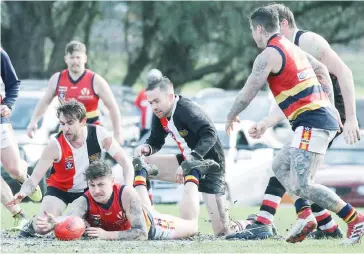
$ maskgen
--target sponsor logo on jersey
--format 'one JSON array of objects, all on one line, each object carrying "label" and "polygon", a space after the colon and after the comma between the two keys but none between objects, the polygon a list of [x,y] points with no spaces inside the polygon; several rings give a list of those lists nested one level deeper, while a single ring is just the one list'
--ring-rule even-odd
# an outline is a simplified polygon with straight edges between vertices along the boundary
[{"label": "sponsor logo on jersey", "polygon": [[70,157],[65,158],[65,168],[66,170],[70,170],[74,168],[74,161],[72,156],[68,156]]},{"label": "sponsor logo on jersey", "polygon": [[184,130],[180,130],[179,133],[181,137],[186,137],[188,134],[188,132],[185,128]]},{"label": "sponsor logo on jersey", "polygon": [[82,94],[78,96],[79,99],[88,100],[92,99],[93,97],[93,96],[88,88],[82,88],[80,92]]},{"label": "sponsor logo on jersey", "polygon": [[89,217],[90,215],[89,219],[90,218],[92,224],[96,226],[101,226],[101,216],[97,214],[90,214]]},{"label": "sponsor logo on jersey", "polygon": [[100,159],[100,157],[101,157],[99,152],[96,153],[89,156],[89,161],[92,162]]}]

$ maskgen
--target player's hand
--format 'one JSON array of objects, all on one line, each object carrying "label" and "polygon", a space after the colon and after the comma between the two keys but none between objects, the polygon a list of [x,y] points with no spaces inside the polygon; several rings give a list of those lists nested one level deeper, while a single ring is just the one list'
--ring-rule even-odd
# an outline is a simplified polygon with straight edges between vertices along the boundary
[{"label": "player's hand", "polygon": [[235,122],[240,123],[240,119],[239,116],[237,116],[231,119],[228,119],[226,122],[225,129],[228,136],[230,136],[231,133],[234,129],[234,124]]},{"label": "player's hand", "polygon": [[0,113],[2,117],[9,117],[11,115],[12,111],[7,105],[0,105]]},{"label": "player's hand", "polygon": [[353,144],[360,140],[360,133],[357,119],[355,118],[351,118],[353,119],[347,119],[343,127],[343,132],[344,138],[347,144]]},{"label": "player's hand", "polygon": [[57,223],[54,215],[51,214],[44,211],[44,216],[42,217],[37,217],[36,224],[36,225],[41,231],[45,231],[45,232],[53,230],[55,226]]},{"label": "player's hand", "polygon": [[86,232],[87,236],[96,238],[101,239],[107,239],[107,232],[101,228],[95,227],[90,227],[86,229]]},{"label": "player's hand", "polygon": [[115,140],[122,146],[123,144],[124,146],[125,141],[123,136],[121,133],[119,134],[114,135]]},{"label": "player's hand", "polygon": [[35,132],[37,129],[38,128],[37,123],[30,122],[27,127],[27,135],[31,138],[33,138],[35,134]]},{"label": "player's hand", "polygon": [[14,195],[13,199],[7,203],[6,204],[7,207],[11,207],[15,205],[20,203],[26,196],[26,194],[25,196],[22,192],[18,192],[18,193]]},{"label": "player's hand", "polygon": [[143,145],[140,145],[135,149],[134,154],[135,157],[139,157],[143,155],[147,156],[148,155],[149,155],[151,151],[150,150],[150,146],[146,144],[141,144]]},{"label": "player's hand", "polygon": [[263,121],[259,121],[261,122],[256,123],[249,128],[248,132],[250,137],[254,138],[252,139],[257,139],[261,138],[261,137],[265,132],[268,126]]},{"label": "player's hand", "polygon": [[176,175],[175,173],[176,179],[176,183],[180,184],[184,184],[184,181],[183,170],[181,166],[179,166],[176,171]]}]

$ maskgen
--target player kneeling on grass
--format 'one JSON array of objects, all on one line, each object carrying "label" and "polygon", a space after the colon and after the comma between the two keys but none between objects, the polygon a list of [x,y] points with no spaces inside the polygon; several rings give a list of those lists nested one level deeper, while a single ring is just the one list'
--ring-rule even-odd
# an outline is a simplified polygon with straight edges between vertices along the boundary
[{"label": "player kneeling on grass", "polygon": [[[145,186],[138,186],[138,192],[130,186],[114,184],[111,168],[105,163],[100,161],[94,161],[85,172],[85,176],[89,189],[85,194],[74,201],[65,216],[56,217],[46,212],[43,217],[38,217],[36,223],[37,227],[45,232],[49,232],[54,229],[57,223],[62,221],[69,216],[78,216],[84,219],[88,225],[86,231],[87,236],[101,239],[114,240],[118,239],[123,240],[163,240],[184,238],[195,235],[198,231],[199,200],[198,197],[198,181],[186,181],[185,186],[185,192],[181,205],[189,208],[184,214],[180,214],[182,218],[159,213],[152,208],[148,194]],[[191,174],[197,174],[193,169]]]}]

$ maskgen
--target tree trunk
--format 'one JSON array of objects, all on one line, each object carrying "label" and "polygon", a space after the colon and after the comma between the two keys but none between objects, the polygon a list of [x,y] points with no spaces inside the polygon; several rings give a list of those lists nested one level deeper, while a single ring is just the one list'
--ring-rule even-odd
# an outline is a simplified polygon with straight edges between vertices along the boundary
[{"label": "tree trunk", "polygon": [[133,86],[136,81],[140,75],[140,74],[149,63],[150,61],[148,54],[147,49],[150,49],[151,41],[155,33],[158,29],[158,22],[153,22],[154,10],[154,2],[142,2],[142,12],[143,32],[142,30],[143,38],[143,43],[141,51],[138,54],[134,61],[132,61],[129,53],[128,66],[128,71],[125,77],[122,82],[122,86]]},{"label": "tree trunk", "polygon": [[1,42],[11,58],[19,78],[23,79],[32,78],[43,78],[44,66],[44,42],[46,35],[44,24],[42,21],[42,16],[36,11],[45,3],[37,2],[6,2],[9,18],[10,27],[6,28],[2,26],[2,31],[1,29],[2,37]]},{"label": "tree trunk", "polygon": [[66,67],[64,60],[64,49],[68,42],[70,42],[74,37],[78,26],[82,21],[85,15],[84,14],[85,9],[87,9],[88,2],[81,2],[78,1],[74,2],[69,2],[70,8],[71,9],[65,23],[59,30],[56,36],[56,40],[54,42],[54,46],[51,55],[47,71],[47,76],[50,76],[56,72],[60,71]]}]

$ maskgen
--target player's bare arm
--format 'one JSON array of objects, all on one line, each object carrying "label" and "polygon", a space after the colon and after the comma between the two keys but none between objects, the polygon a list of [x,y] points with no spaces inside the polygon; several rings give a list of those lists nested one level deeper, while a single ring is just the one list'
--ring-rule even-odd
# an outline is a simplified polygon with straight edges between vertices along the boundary
[{"label": "player's bare arm", "polygon": [[27,133],[30,138],[33,138],[35,132],[37,128],[37,123],[44,114],[46,111],[48,107],[54,98],[56,94],[57,83],[59,78],[60,72],[56,72],[58,73],[53,74],[49,81],[48,82],[48,86],[46,91],[44,95],[37,104],[32,116],[29,124],[27,128]]},{"label": "player's bare arm", "polygon": [[330,76],[330,75],[326,66],[317,60],[311,55],[307,53],[306,54],[308,59],[322,87],[322,88],[328,97],[333,106],[334,105],[335,105],[334,95],[333,86]]},{"label": "player's bare arm", "polygon": [[89,227],[86,231],[87,235],[91,237],[95,237],[100,239],[115,240],[147,240],[148,236],[147,228],[142,208],[141,201],[136,191],[132,187],[126,186],[123,191],[122,202],[127,218],[131,226],[131,229],[124,231],[106,231],[100,228]]},{"label": "player's bare arm", "polygon": [[325,65],[328,69],[330,73],[334,74],[337,78],[344,103],[346,120],[344,126],[344,136],[348,143],[354,143],[361,139],[356,115],[355,96],[355,90],[352,72],[348,67],[331,47],[325,39],[316,33],[309,32],[303,34],[300,39],[300,47]]},{"label": "player's bare arm", "polygon": [[101,77],[100,75],[96,74],[95,73],[94,82],[94,88],[95,92],[100,98],[108,109],[110,114],[110,117],[112,121],[114,136],[119,143],[122,144],[124,142],[121,131],[121,121],[120,112],[117,103],[109,85],[106,80]]},{"label": "player's bare arm", "polygon": [[244,86],[237,96],[231,110],[230,111],[227,118],[227,128],[228,135],[232,126],[232,122],[236,121],[237,117],[250,103],[264,85],[266,82],[267,78],[271,72],[278,72],[282,65],[282,58],[279,54],[277,50],[272,48],[266,48],[256,59],[253,66],[252,71],[247,80]]},{"label": "player's bare arm", "polygon": [[131,186],[133,185],[134,174],[134,170],[133,165],[131,161],[126,154],[120,145],[113,137],[109,136],[110,137],[105,138],[102,143],[103,148],[117,161],[122,168],[123,170],[123,175],[125,184]]},{"label": "player's bare arm", "polygon": [[49,144],[44,149],[40,159],[34,169],[32,174],[22,185],[21,189],[7,205],[12,206],[18,203],[27,196],[34,191],[36,187],[44,176],[54,161],[58,160],[59,156],[59,152],[56,140],[51,140]]},{"label": "player's bare arm", "polygon": [[87,212],[87,202],[86,197],[82,196],[70,203],[70,208],[64,216],[55,217],[55,216],[49,213],[45,212],[44,216],[38,216],[36,222],[37,227],[45,231],[50,231],[54,229],[57,223],[64,221],[68,216],[76,216],[82,218],[84,218]]}]

